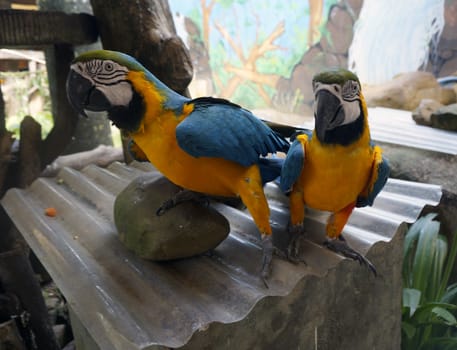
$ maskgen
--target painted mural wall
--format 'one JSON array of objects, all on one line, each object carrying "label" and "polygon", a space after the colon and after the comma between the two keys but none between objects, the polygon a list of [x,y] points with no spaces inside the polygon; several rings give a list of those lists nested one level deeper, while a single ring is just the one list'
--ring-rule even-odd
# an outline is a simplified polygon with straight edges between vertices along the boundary
[{"label": "painted mural wall", "polygon": [[194,63],[194,79],[190,87],[192,96],[212,95],[227,98],[250,109],[273,108],[278,111],[310,115],[312,99],[311,80],[314,74],[329,67],[349,67],[369,83],[388,80],[401,71],[428,70],[439,76],[457,71],[457,0],[310,0],[306,1],[260,0],[169,0],[178,33],[182,37],[189,49]]}]

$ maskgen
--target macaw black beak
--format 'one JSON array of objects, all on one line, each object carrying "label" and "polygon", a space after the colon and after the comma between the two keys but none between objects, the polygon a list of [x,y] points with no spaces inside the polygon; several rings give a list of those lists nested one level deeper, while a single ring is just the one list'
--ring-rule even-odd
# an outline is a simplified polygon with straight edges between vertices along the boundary
[{"label": "macaw black beak", "polygon": [[67,78],[66,86],[68,99],[73,108],[80,114],[87,117],[86,111],[106,111],[110,109],[111,105],[109,101],[101,91],[97,89],[95,85],[90,81],[77,72],[71,69]]},{"label": "macaw black beak", "polygon": [[344,109],[339,98],[329,91],[324,89],[318,91],[315,97],[314,115],[315,119],[315,128],[317,136],[321,140],[325,140],[326,133],[342,124],[345,120]]}]

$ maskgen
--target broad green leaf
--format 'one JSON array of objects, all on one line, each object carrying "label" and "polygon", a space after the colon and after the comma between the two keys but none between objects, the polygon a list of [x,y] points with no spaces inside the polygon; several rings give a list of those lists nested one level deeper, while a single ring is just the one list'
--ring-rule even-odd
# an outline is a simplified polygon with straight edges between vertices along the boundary
[{"label": "broad green leaf", "polygon": [[427,350],[431,349],[448,350],[457,350],[457,283],[447,286],[457,255],[457,231],[451,244],[448,244],[445,236],[439,234],[441,224],[434,220],[437,214],[429,214],[419,219],[410,228],[405,236],[404,255],[404,260],[402,272],[404,290],[402,302],[402,350]]},{"label": "broad green leaf", "polygon": [[418,306],[420,302],[421,296],[421,291],[414,289],[408,288],[404,288],[403,291],[403,297],[402,301],[403,307],[405,307],[409,308],[409,316],[412,317]]},{"label": "broad green leaf", "polygon": [[435,302],[430,302],[423,305],[420,305],[416,310],[413,316],[415,322],[420,323],[424,323],[429,322],[432,320],[433,314],[432,310],[436,307],[439,307],[448,310],[457,310],[457,305],[445,303]]},{"label": "broad green leaf", "polygon": [[422,291],[426,291],[429,284],[430,283],[432,268],[434,266],[435,252],[437,244],[437,239],[440,226],[439,222],[429,220],[425,222],[421,229],[414,258],[413,267],[413,280],[412,287]]},{"label": "broad green leaf", "polygon": [[427,215],[418,219],[409,229],[405,236],[404,245],[404,256],[408,255],[410,251],[414,247],[414,243],[418,238],[420,232],[425,223],[433,220],[437,215],[436,213],[431,213]]},{"label": "broad green leaf", "polygon": [[421,231],[424,225],[428,222],[432,220],[436,215],[430,214],[426,216],[419,218],[409,229],[405,236],[404,244],[403,261],[403,267],[402,271],[403,279],[403,287],[413,287],[413,272],[412,274],[413,267],[415,247],[417,246],[417,242]]},{"label": "broad green leaf", "polygon": [[416,332],[416,328],[415,326],[411,324],[406,322],[402,322],[402,331],[404,332],[408,339],[412,339]]},{"label": "broad green leaf", "polygon": [[439,296],[443,295],[449,281],[449,278],[452,271],[454,267],[454,263],[457,255],[457,231],[456,231],[453,236],[453,240],[449,251],[449,256],[448,254],[446,265],[441,284],[440,289]]},{"label": "broad green leaf", "polygon": [[457,304],[457,283],[451,284],[453,285],[448,286],[442,298],[441,297],[441,302],[452,304]]},{"label": "broad green leaf", "polygon": [[453,314],[446,310],[446,309],[440,307],[436,307],[432,309],[432,311],[435,315],[443,320],[447,325],[452,326],[457,326],[457,321]]},{"label": "broad green leaf", "polygon": [[447,252],[447,241],[445,236],[438,235],[435,243],[436,243],[435,247],[434,258],[432,262],[432,266],[428,285],[427,286],[426,296],[425,299],[431,301],[433,300],[438,301],[441,297],[441,286],[442,278]]},{"label": "broad green leaf", "polygon": [[457,349],[457,338],[455,337],[434,337],[436,338],[431,338],[420,347],[419,350],[452,350]]}]

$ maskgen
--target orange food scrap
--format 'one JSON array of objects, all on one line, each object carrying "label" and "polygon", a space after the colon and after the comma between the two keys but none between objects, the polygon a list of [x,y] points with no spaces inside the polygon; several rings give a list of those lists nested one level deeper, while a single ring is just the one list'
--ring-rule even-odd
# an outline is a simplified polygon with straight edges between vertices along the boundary
[{"label": "orange food scrap", "polygon": [[53,207],[49,207],[45,209],[45,215],[51,217],[55,217],[57,214],[57,212],[55,208]]}]

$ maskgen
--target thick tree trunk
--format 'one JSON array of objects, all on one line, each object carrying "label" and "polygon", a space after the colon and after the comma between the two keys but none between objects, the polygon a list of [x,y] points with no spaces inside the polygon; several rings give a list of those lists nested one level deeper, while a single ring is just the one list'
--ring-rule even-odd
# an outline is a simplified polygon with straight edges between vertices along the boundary
[{"label": "thick tree trunk", "polygon": [[75,131],[78,120],[78,116],[70,105],[67,99],[65,87],[70,64],[74,57],[73,47],[70,45],[60,44],[46,50],[46,60],[52,104],[52,112],[54,120],[54,125],[51,131],[43,142],[41,150],[41,165],[43,168],[54,160],[70,142]]},{"label": "thick tree trunk", "polygon": [[[79,118],[74,126],[72,137],[70,141],[64,148],[60,148],[60,154],[69,154],[91,150],[101,144],[108,145],[113,145],[110,124],[106,118],[98,117],[92,117],[88,119]],[[80,12],[89,13],[91,12],[90,4],[81,0],[77,1],[47,0],[39,0],[40,10],[53,11],[62,11],[68,14]],[[53,60],[53,56],[56,54],[55,49],[45,50],[46,56],[46,61],[52,61],[52,68],[48,64],[48,69],[54,69],[54,66],[60,63]],[[65,73],[60,77],[52,73],[49,74],[50,86],[60,84],[62,80],[67,78]],[[86,45],[77,48],[84,50],[95,49]],[[67,111],[61,111],[53,110],[54,116],[61,117],[56,113]],[[64,94],[62,97],[66,99],[65,89],[62,90]],[[65,61],[66,66],[69,66],[70,62]],[[54,104],[54,95],[53,102]]]},{"label": "thick tree trunk", "polygon": [[190,55],[183,42],[177,35],[169,6],[167,0],[142,0],[132,1],[110,0],[91,0],[93,12],[97,20],[101,38],[104,48],[123,52],[131,55],[136,58],[163,82],[178,93],[186,94],[186,89],[192,78],[192,65]]},{"label": "thick tree trunk", "polygon": [[[177,35],[169,6],[167,0],[138,0],[134,2],[118,0],[91,0],[93,11],[97,21],[103,47],[106,49],[124,52],[136,58],[159,79],[172,89],[181,94],[189,96],[187,89],[193,75],[193,70],[190,55],[182,40]],[[122,139],[125,160],[128,164],[132,159],[127,150],[128,139]]]}]

